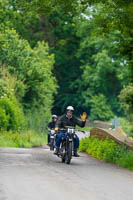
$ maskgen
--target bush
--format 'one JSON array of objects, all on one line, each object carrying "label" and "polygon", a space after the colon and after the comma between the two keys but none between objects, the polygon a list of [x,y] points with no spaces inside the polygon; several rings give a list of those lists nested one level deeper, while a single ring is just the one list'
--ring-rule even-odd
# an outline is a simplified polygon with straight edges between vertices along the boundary
[{"label": "bush", "polygon": [[85,138],[81,140],[80,143],[80,151],[82,152],[86,152],[87,148],[88,150],[89,144],[89,140],[91,139],[87,138]]},{"label": "bush", "polygon": [[3,130],[7,130],[7,128],[9,125],[9,116],[7,115],[6,114],[4,110],[4,108],[3,110],[0,106],[0,129]]},{"label": "bush", "polygon": [[[15,95],[17,99],[21,104],[25,112],[29,112],[34,109],[38,112],[42,111],[45,118],[48,118],[51,113],[51,109],[54,101],[53,96],[56,92],[57,84],[56,79],[53,74],[54,59],[54,55],[50,54],[48,45],[44,42],[38,42],[36,46],[32,49],[29,44],[28,41],[21,39],[19,35],[17,34],[15,30],[5,30],[0,32],[0,44],[1,42],[0,51],[0,62],[4,66],[6,66],[8,70],[11,75],[16,77],[14,87],[15,91]],[[33,114],[31,111],[31,115]],[[1,89],[0,92],[1,94]]]},{"label": "bush", "polygon": [[121,107],[125,114],[128,120],[132,122],[133,120],[133,84],[129,84],[129,85],[123,88],[120,93],[119,98]]},{"label": "bush", "polygon": [[43,112],[43,108],[42,110],[38,110],[32,109],[31,110],[26,112],[25,115],[27,123],[27,129],[31,129],[37,131],[35,132],[41,133],[45,131],[46,129],[46,127],[49,121],[50,118],[51,120],[51,116],[48,112],[46,117],[46,113]]},{"label": "bush", "polygon": [[119,118],[121,126],[124,131],[127,135],[127,136],[132,137],[133,137],[133,127],[132,122],[131,122],[124,118]]},{"label": "bush", "polygon": [[116,159],[116,163],[120,166],[122,166],[131,170],[133,170],[133,152],[129,151],[130,152],[127,152],[121,157],[117,160]]},{"label": "bush", "polygon": [[8,131],[11,130],[18,131],[24,128],[25,124],[24,116],[23,112],[21,108],[18,104],[16,99],[13,96],[9,98],[7,97],[1,98],[0,101],[0,130],[4,130]]},{"label": "bush", "polygon": [[118,146],[113,140],[109,140],[107,137],[104,141],[94,137],[89,137],[91,138],[85,138],[81,140],[79,150],[82,152],[86,152],[93,156],[94,157],[99,159],[104,160],[107,162],[115,163],[120,166],[127,168],[131,170],[133,169],[133,152],[128,150],[127,150],[125,146]]},{"label": "bush", "polygon": [[116,152],[118,151],[117,146],[114,141],[109,141],[107,138],[105,141],[97,139],[98,138],[92,138],[92,140],[87,150],[88,153],[93,154],[91,155],[99,159],[102,159],[108,162],[115,162],[115,160]]},{"label": "bush", "polygon": [[38,134],[32,131],[25,132],[20,134],[21,133],[14,133],[10,131],[8,132],[1,132],[0,135],[0,147],[15,147],[28,148],[38,146],[45,144],[46,144],[46,135],[42,134],[38,135]]},{"label": "bush", "polygon": [[12,76],[11,75],[8,70],[5,66],[1,66],[0,71],[0,130],[4,130],[8,131],[10,130],[17,131],[24,128],[25,127],[25,123],[23,110],[17,100],[15,95],[16,93],[15,88],[16,80],[17,82],[16,77]]}]

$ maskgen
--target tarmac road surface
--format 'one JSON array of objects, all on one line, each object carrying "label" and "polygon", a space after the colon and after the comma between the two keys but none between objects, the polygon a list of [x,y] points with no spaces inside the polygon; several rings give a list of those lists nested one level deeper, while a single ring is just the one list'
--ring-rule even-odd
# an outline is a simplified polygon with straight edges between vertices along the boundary
[{"label": "tarmac road surface", "polygon": [[71,164],[69,165],[60,162],[62,161],[51,152],[50,152],[47,146],[42,147],[44,148],[23,149],[11,148],[6,148],[0,149],[0,200],[133,200],[133,172],[120,168],[115,165],[106,163],[93,158],[85,154],[80,153],[81,157],[79,158],[73,158]]}]

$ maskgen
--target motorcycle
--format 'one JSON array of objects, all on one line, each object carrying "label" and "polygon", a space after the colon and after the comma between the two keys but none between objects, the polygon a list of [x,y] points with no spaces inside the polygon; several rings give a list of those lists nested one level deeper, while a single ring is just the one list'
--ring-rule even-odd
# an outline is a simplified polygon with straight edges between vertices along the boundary
[{"label": "motorcycle", "polygon": [[55,130],[51,129],[50,132],[50,151],[54,151],[55,146],[56,136]]},{"label": "motorcycle", "polygon": [[[65,129],[60,129],[61,132],[62,130],[65,134],[65,136],[62,136],[59,150],[59,154],[58,155],[61,159],[62,163],[70,164],[71,163],[72,155],[74,148],[74,139],[76,139],[77,135],[76,137],[75,131],[79,131],[80,130],[75,130],[75,128],[73,127],[65,127]],[[81,131],[79,132],[83,132],[85,131]]]}]

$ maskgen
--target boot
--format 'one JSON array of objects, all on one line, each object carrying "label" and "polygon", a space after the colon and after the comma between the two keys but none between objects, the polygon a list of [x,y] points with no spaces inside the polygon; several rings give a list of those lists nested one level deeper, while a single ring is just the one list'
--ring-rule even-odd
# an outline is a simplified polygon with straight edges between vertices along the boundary
[{"label": "boot", "polygon": [[55,155],[59,155],[59,148],[56,148],[56,149],[54,153]]},{"label": "boot", "polygon": [[76,157],[80,157],[80,156],[77,152],[77,150],[74,150],[74,156]]},{"label": "boot", "polygon": [[49,143],[46,145],[50,147],[50,143]]}]

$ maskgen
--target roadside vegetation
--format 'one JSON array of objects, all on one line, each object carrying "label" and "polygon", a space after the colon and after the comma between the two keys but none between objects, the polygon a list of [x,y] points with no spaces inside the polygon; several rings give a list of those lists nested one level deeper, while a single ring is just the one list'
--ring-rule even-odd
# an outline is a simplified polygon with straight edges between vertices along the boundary
[{"label": "roadside vegetation", "polygon": [[120,124],[122,128],[122,129],[127,136],[133,139],[133,127],[132,122],[128,121],[128,119],[123,118],[119,118]]},{"label": "roadside vegetation", "polygon": [[[57,1],[49,0],[47,5],[46,0],[38,1],[32,1],[22,0],[18,1],[10,0],[0,0],[0,96],[0,136],[10,133],[9,137],[14,137],[15,134],[20,135],[27,131],[34,131],[40,137],[41,132],[45,134],[45,129],[46,125],[51,118],[51,113],[62,115],[69,104],[75,107],[75,114],[78,118],[82,112],[86,111],[88,115],[88,120],[97,120],[108,121],[116,116],[121,118],[123,129],[129,136],[133,137],[133,72],[132,63],[133,53],[132,49],[133,37],[133,28],[132,17],[133,15],[132,2],[124,2],[112,0],[103,1],[99,0],[81,1],[69,0]],[[85,128],[81,130],[90,130],[90,128]],[[123,122],[124,117],[128,122]]]},{"label": "roadside vegetation", "polygon": [[83,131],[89,131],[94,127],[87,127],[87,126],[83,128],[82,128],[78,126],[76,126],[76,129]]},{"label": "roadside vegetation", "polygon": [[11,131],[7,132],[1,132],[0,135],[0,147],[16,147],[25,148],[38,147],[43,145],[46,144],[47,138],[47,136],[43,134],[37,134],[36,132],[32,131],[28,131],[21,133],[14,133]]},{"label": "roadside vegetation", "polygon": [[93,137],[88,137],[90,138],[85,138],[80,141],[80,146],[79,151],[82,152],[86,152],[92,156],[98,159],[103,160],[110,163],[114,163],[118,165],[119,166],[126,168],[130,170],[133,170],[133,151],[128,150],[125,146],[120,146],[116,144],[113,140],[109,140],[107,137],[106,140],[101,140],[97,138]]}]

